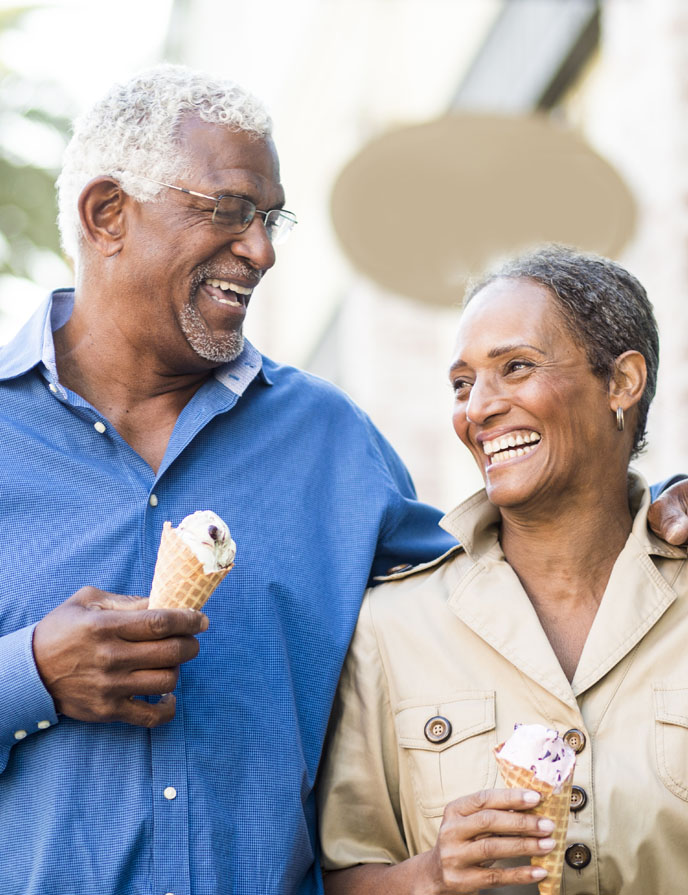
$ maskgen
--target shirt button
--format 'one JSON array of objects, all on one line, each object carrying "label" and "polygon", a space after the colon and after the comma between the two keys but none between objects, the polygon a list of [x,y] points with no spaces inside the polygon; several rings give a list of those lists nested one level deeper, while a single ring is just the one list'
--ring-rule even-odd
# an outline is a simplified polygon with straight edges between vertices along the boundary
[{"label": "shirt button", "polygon": [[575,729],[570,729],[562,736],[567,745],[576,753],[580,753],[584,749],[586,742],[586,738],[582,731]]},{"label": "shirt button", "polygon": [[583,809],[587,803],[587,794],[584,789],[577,785],[573,785],[570,798],[570,810],[575,813]]},{"label": "shirt button", "polygon": [[51,726],[51,722],[47,720],[42,720],[37,723],[38,730],[39,729],[46,729],[50,727]]},{"label": "shirt button", "polygon": [[57,392],[57,388],[54,383],[50,382],[48,386],[49,390],[54,394],[58,393]]},{"label": "shirt button", "polygon": [[96,421],[98,422],[94,423],[94,427],[97,432],[101,434],[105,432],[106,428],[105,424],[100,421]]},{"label": "shirt button", "polygon": [[158,498],[155,494],[151,494],[149,498],[149,502],[150,506],[154,507],[158,505]]},{"label": "shirt button", "polygon": [[585,844],[577,843],[567,848],[565,855],[565,859],[568,865],[575,869],[582,869],[590,863],[591,859],[591,851]]},{"label": "shirt button", "polygon": [[451,723],[445,718],[441,716],[434,716],[426,722],[424,729],[424,734],[427,740],[432,743],[441,743],[445,741],[450,737],[452,730]]},{"label": "shirt button", "polygon": [[388,575],[394,574],[409,570],[409,569],[413,568],[412,564],[405,563],[407,564],[402,564],[396,565],[388,569],[386,573]]},{"label": "shirt button", "polygon": [[172,800],[176,798],[177,792],[175,788],[171,786],[169,786],[164,789],[163,793],[164,797],[168,800]]},{"label": "shirt button", "polygon": [[24,739],[27,735],[27,731],[21,729],[14,732],[14,737],[16,740],[20,740]]}]

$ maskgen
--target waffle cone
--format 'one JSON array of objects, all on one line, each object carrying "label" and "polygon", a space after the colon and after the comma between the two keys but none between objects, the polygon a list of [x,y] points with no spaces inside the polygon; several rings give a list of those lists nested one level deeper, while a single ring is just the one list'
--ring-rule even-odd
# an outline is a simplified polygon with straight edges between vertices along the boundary
[{"label": "waffle cone", "polygon": [[165,521],[163,528],[149,600],[149,608],[183,608],[200,609],[233,566],[211,573],[205,573],[202,565],[191,550],[176,533],[170,522]]},{"label": "waffle cone", "polygon": [[537,791],[541,796],[540,803],[529,811],[535,814],[551,819],[555,825],[551,838],[555,840],[555,848],[546,855],[531,858],[531,865],[543,867],[549,875],[538,883],[539,895],[559,895],[561,886],[567,833],[570,811],[570,803],[573,775],[573,771],[561,785],[561,791],[556,793],[553,786],[537,778],[533,771],[516,765],[499,757],[499,752],[504,744],[502,743],[495,750],[498,767],[508,788],[521,788]]}]

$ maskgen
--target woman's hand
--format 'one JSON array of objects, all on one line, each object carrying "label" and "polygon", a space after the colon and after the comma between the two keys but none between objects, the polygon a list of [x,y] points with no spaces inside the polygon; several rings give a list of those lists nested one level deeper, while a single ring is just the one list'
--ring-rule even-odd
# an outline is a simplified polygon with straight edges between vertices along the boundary
[{"label": "woman's hand", "polygon": [[446,806],[437,841],[433,849],[410,858],[395,865],[363,864],[324,874],[325,895],[477,895],[478,890],[495,888],[507,885],[524,885],[536,883],[547,875],[545,870],[527,865],[512,867],[490,867],[496,859],[541,856],[551,851],[555,844],[549,836],[553,829],[552,821],[526,812],[539,803],[539,793],[520,789],[483,790],[458,799]]},{"label": "woman's hand", "polygon": [[539,881],[547,875],[542,868],[527,865],[507,868],[490,866],[496,859],[540,856],[549,853],[556,843],[549,837],[555,825],[548,819],[525,812],[539,802],[539,793],[518,789],[486,790],[459,798],[446,807],[435,847],[427,855],[431,886],[426,890],[434,895],[470,895],[481,889],[489,889],[509,885],[526,885]]}]

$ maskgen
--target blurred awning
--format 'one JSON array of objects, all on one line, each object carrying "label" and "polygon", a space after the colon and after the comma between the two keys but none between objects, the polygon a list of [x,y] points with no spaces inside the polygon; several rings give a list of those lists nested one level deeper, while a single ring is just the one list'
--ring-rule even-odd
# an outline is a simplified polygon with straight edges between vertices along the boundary
[{"label": "blurred awning", "polygon": [[611,256],[618,255],[634,229],[635,209],[633,198],[617,171],[572,130],[543,115],[511,116],[454,113],[430,122],[394,130],[370,142],[342,169],[330,201],[336,232],[351,261],[361,271],[388,290],[431,303],[454,304],[460,300],[466,280],[497,258],[545,241],[555,241]]}]

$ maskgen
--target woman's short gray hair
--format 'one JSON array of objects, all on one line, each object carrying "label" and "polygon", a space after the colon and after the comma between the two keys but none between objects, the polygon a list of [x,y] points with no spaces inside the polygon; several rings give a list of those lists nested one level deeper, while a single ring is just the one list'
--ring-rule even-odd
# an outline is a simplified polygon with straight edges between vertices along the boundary
[{"label": "woman's short gray hair", "polygon": [[491,281],[504,278],[531,280],[547,288],[556,300],[563,320],[574,340],[585,350],[592,372],[606,383],[610,382],[616,357],[630,350],[638,351],[645,358],[647,369],[647,382],[638,406],[638,413],[631,456],[635,456],[644,448],[648,411],[656,390],[659,359],[659,336],[652,306],[641,283],[619,264],[601,256],[579,252],[561,245],[547,245],[509,261],[469,288],[464,301],[464,306]]},{"label": "woman's short gray hair", "polygon": [[152,201],[163,188],[136,175],[143,175],[161,181],[174,181],[190,174],[188,163],[180,153],[180,125],[187,116],[196,116],[206,122],[225,125],[233,130],[249,132],[259,139],[271,135],[272,122],[263,104],[237,83],[177,65],[162,64],[142,72],[126,82],[115,86],[89,110],[75,121],[73,136],[65,152],[63,169],[57,181],[59,214],[58,221],[63,247],[68,255],[76,259],[82,234],[77,205],[80,193],[91,179],[100,175],[114,176],[127,193],[139,201]]}]

